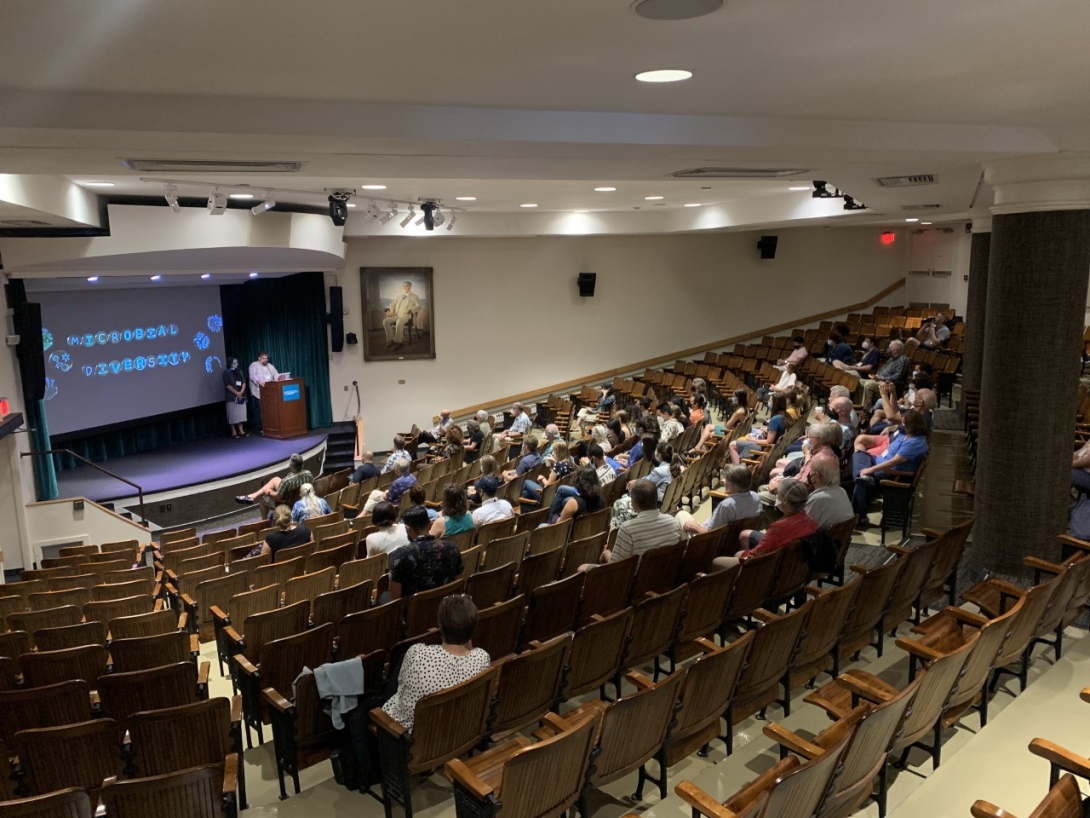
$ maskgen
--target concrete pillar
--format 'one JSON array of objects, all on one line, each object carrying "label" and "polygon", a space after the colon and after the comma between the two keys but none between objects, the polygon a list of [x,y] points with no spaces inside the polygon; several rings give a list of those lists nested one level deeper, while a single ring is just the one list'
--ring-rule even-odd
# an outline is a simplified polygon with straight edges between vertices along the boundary
[{"label": "concrete pillar", "polygon": [[1090,154],[1060,154],[998,161],[985,166],[985,179],[996,189],[987,284],[975,509],[973,562],[1009,577],[1029,577],[1021,559],[1030,554],[1055,561],[1059,553],[1054,537],[1066,530],[1083,323],[1090,263]]}]

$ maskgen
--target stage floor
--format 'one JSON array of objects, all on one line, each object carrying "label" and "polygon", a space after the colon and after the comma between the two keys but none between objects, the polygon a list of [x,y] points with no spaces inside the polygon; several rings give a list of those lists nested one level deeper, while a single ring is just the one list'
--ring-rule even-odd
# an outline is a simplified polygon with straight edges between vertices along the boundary
[{"label": "stage floor", "polygon": [[[270,469],[285,461],[294,453],[305,453],[323,444],[328,434],[320,431],[289,440],[272,440],[254,434],[237,440],[228,437],[201,440],[107,461],[102,466],[141,486],[146,496],[228,479],[234,476]],[[58,474],[59,498],[83,497],[96,502],[108,502],[133,496],[134,491],[130,486],[86,466]]]}]

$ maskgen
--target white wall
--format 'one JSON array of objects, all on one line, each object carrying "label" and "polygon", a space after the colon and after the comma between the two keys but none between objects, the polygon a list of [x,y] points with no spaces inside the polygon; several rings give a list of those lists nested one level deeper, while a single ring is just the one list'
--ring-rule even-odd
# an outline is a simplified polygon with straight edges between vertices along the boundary
[{"label": "white wall", "polygon": [[[25,429],[0,440],[0,549],[3,553],[4,564],[9,567],[21,565],[27,540],[24,505],[32,499],[33,477],[29,458],[20,458],[17,452],[29,448]],[[3,344],[0,348],[0,396],[8,398],[12,412],[24,411],[14,348]],[[12,332],[11,318],[5,314],[0,321],[0,334],[6,336]],[[4,300],[0,295],[0,307]]]},{"label": "white wall", "polygon": [[41,561],[42,549],[71,543],[96,544],[136,538],[143,544],[151,540],[148,531],[137,524],[89,500],[84,500],[84,508],[78,511],[74,509],[72,499],[66,499],[30,504],[26,508],[29,548],[26,560],[20,563],[5,556],[7,567],[29,567],[31,563]]},{"label": "white wall", "polygon": [[[392,436],[413,422],[425,426],[440,407],[464,407],[561,382],[863,301],[905,276],[908,245],[903,229],[892,246],[880,243],[881,228],[800,228],[780,230],[776,260],[760,261],[756,247],[758,232],[655,236],[486,239],[371,238],[349,240],[344,270],[326,277],[344,287],[345,331],[358,333],[362,343],[331,356],[331,386],[335,421],[350,419],[355,411],[350,382],[359,380],[367,448],[389,450]],[[363,266],[419,266],[434,267],[436,360],[363,363],[359,269]],[[580,299],[575,275],[585,271],[598,273],[595,298]]]},{"label": "white wall", "polygon": [[963,222],[937,227],[916,228],[910,231],[908,270],[921,272],[950,271],[951,275],[947,277],[938,277],[931,275],[908,274],[904,303],[919,302],[948,303],[959,316],[965,313],[968,291],[969,258],[971,249],[971,235],[965,231]]}]

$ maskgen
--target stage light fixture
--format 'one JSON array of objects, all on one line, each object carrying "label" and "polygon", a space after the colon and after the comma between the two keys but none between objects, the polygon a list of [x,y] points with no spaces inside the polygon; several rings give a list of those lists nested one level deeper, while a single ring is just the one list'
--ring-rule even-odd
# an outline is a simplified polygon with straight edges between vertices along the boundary
[{"label": "stage light fixture", "polygon": [[446,228],[449,233],[454,227],[457,217],[455,212],[451,212],[451,216]]},{"label": "stage light fixture", "polygon": [[221,215],[225,212],[227,205],[227,196],[219,191],[214,189],[210,191],[207,205],[210,215]]},{"label": "stage light fixture", "polygon": [[408,210],[408,212],[404,219],[399,223],[401,228],[405,228],[412,222],[415,217],[415,213],[414,206],[410,203]]},{"label": "stage light fixture", "polygon": [[329,210],[329,215],[332,221],[335,226],[342,226],[346,223],[348,212],[347,204],[349,198],[348,194],[339,193],[337,194],[332,194],[328,196]]},{"label": "stage light fixture", "polygon": [[867,209],[867,206],[861,202],[857,202],[852,196],[844,194],[844,204],[843,209],[847,211],[863,210]]},{"label": "stage light fixture", "polygon": [[376,219],[380,217],[382,213],[375,202],[371,200],[368,205],[366,211],[368,215]]},{"label": "stage light fixture", "polygon": [[386,213],[377,219],[380,224],[384,225],[391,221],[394,218],[395,214],[390,212]]},{"label": "stage light fixture", "polygon": [[427,231],[433,231],[436,225],[435,218],[435,213],[438,209],[437,203],[429,201],[423,203],[421,207],[422,215],[416,224],[423,223]]},{"label": "stage light fixture", "polygon": [[251,208],[251,212],[255,215],[258,215],[267,211],[275,207],[276,203],[272,198],[269,198]]},{"label": "stage light fixture", "polygon": [[433,219],[434,227],[441,227],[445,220],[445,217],[437,205],[435,212],[434,218]]},{"label": "stage light fixture", "polygon": [[181,209],[177,194],[177,188],[173,185],[169,185],[165,187],[164,194],[164,198],[174,213],[178,213]]},{"label": "stage light fixture", "polygon": [[205,273],[201,275],[201,279],[204,280],[208,280],[212,277],[210,273]]}]

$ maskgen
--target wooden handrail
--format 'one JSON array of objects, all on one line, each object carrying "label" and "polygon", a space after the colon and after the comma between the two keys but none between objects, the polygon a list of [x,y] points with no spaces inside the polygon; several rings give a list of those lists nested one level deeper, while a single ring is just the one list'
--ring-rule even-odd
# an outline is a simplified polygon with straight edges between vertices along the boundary
[{"label": "wooden handrail", "polygon": [[456,418],[471,416],[478,410],[508,406],[517,401],[523,402],[588,384],[607,381],[631,372],[637,372],[664,363],[733,345],[757,337],[768,335],[845,314],[864,310],[906,285],[905,280],[900,278],[867,300],[821,313],[752,331],[739,335],[616,368],[603,371],[531,391],[504,397],[473,406],[452,410],[452,416]]}]

